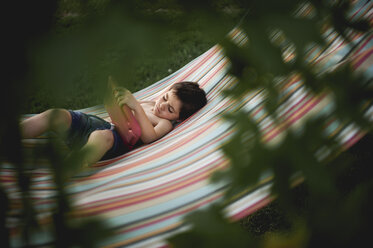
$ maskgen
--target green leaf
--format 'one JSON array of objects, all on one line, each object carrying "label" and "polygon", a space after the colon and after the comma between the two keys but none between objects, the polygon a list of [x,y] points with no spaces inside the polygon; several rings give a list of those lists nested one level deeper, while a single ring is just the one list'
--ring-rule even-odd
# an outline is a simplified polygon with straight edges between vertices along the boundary
[{"label": "green leaf", "polygon": [[230,247],[234,248],[255,247],[256,241],[247,233],[235,223],[230,223],[222,216],[220,207],[213,206],[212,207],[202,210],[197,211],[190,215],[186,219],[188,225],[191,224],[191,230],[188,231],[170,238],[169,240],[173,246],[180,248],[187,247],[208,247],[223,248]]}]

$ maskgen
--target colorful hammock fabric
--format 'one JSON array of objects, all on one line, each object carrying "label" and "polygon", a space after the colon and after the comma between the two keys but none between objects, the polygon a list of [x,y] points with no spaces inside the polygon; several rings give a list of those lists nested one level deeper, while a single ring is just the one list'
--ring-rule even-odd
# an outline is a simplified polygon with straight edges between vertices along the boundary
[{"label": "colorful hammock fabric", "polygon": [[[89,173],[79,176],[66,188],[76,209],[74,213],[74,218],[100,217],[116,234],[100,245],[104,247],[158,247],[167,246],[166,239],[176,233],[181,232],[187,227],[183,221],[183,217],[194,210],[205,208],[221,200],[227,185],[223,183],[213,184],[208,180],[212,173],[229,166],[229,161],[219,148],[234,134],[234,126],[221,120],[222,115],[228,112],[243,109],[259,124],[265,142],[279,142],[286,129],[300,125],[308,116],[330,110],[332,104],[327,96],[314,96],[304,86],[300,78],[295,75],[286,79],[282,92],[284,100],[279,111],[283,123],[279,125],[274,124],[263,108],[264,93],[260,90],[248,93],[244,99],[237,101],[222,96],[222,91],[237,84],[237,79],[226,73],[229,63],[220,46],[216,45],[206,52],[176,72],[160,81],[134,94],[138,100],[153,100],[173,83],[185,80],[198,82],[207,93],[209,103],[203,109],[175,127],[173,131],[154,143],[142,146],[128,153],[116,158],[98,163]],[[310,63],[319,64],[322,69],[332,68],[344,59],[353,58],[355,69],[362,70],[370,79],[373,74],[373,39],[372,31],[363,36],[356,34],[351,42],[347,43],[331,30],[327,30],[324,35],[330,46],[325,49],[315,47],[309,50],[308,58]],[[226,215],[233,220],[239,220],[272,201],[269,192],[271,176],[263,178],[258,185],[239,196],[226,208]],[[51,210],[54,206],[54,189],[50,173],[47,169],[39,169],[35,177],[32,186],[32,195],[36,208],[38,221],[43,225],[51,222]],[[347,126],[335,120],[329,123],[325,130],[331,136],[338,137],[342,148],[347,149],[365,134],[352,124]],[[14,173],[10,165],[1,165],[0,170],[1,182],[11,199],[14,208],[10,214],[17,216],[20,196],[17,189]],[[364,17],[372,20],[372,2],[359,1],[355,6],[350,18],[359,18]],[[11,228],[12,246],[16,247],[20,245],[20,234],[17,228],[17,220],[11,218],[8,223]],[[52,236],[47,233],[36,233],[32,240],[38,246],[51,244]],[[109,117],[102,105],[81,110],[104,118]],[[237,43],[245,43],[246,36],[236,28],[229,34]],[[366,113],[373,121],[373,108],[369,107]],[[292,55],[285,53],[285,59]]]}]

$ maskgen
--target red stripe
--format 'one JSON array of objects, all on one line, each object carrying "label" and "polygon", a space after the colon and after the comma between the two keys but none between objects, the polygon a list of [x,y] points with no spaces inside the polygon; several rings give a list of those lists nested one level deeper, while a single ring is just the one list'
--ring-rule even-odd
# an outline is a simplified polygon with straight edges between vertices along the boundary
[{"label": "red stripe", "polygon": [[[121,209],[121,208],[139,204],[145,202],[161,197],[180,190],[186,187],[188,187],[195,184],[196,183],[206,180],[209,178],[211,173],[206,174],[208,175],[203,176],[200,178],[192,181],[185,185],[182,184],[174,189],[166,191],[165,193],[157,194],[147,198],[135,201],[133,201],[129,203],[116,204],[116,206],[112,207],[107,206],[104,208],[99,210],[91,211],[88,213],[85,211],[93,208],[94,209],[98,207],[87,208],[83,209],[81,213],[79,213],[79,216],[87,216],[96,215],[104,212],[113,211],[117,209]],[[215,166],[214,168],[207,170],[212,172],[212,171],[216,170]]]},{"label": "red stripe", "polygon": [[[221,158],[218,158],[213,161],[207,164],[205,164],[198,169],[193,171],[188,174],[181,177],[170,180],[164,183],[160,184],[155,187],[149,188],[144,188],[144,190],[143,191],[133,192],[125,195],[112,197],[104,199],[94,201],[90,201],[92,202],[86,204],[85,206],[90,205],[95,205],[91,207],[99,207],[104,205],[110,201],[117,198],[117,202],[132,198],[133,197],[142,197],[146,195],[152,194],[155,191],[161,190],[167,188],[167,186],[171,187],[184,182],[190,179],[190,177],[194,177],[207,171],[211,170],[211,166],[215,167],[221,164],[225,161]],[[190,164],[189,163],[188,165],[184,167],[190,166]],[[115,201],[111,202],[109,203],[114,203]],[[84,209],[88,209],[90,208],[86,208]],[[101,203],[103,204],[98,204]]]},{"label": "red stripe", "polygon": [[[299,101],[298,100],[295,104],[291,105],[291,108],[287,110],[284,114],[279,117],[279,119],[280,119],[284,118],[283,122],[284,122],[289,119],[295,114],[297,114],[300,109],[314,99],[311,97],[305,102],[302,103],[302,105],[300,105],[303,100],[309,97],[309,94],[305,94],[304,98],[303,96]],[[273,123],[272,123],[268,125],[261,131],[264,133],[265,136],[265,133],[269,133],[270,132],[278,126],[273,125],[275,124]],[[297,110],[290,115],[288,117],[287,115],[293,110],[295,109]],[[269,128],[273,128],[269,130],[268,130]],[[287,116],[287,118],[285,117]]]},{"label": "red stripe", "polygon": [[[145,162],[151,161],[162,156],[167,155],[167,153],[171,152],[178,149],[189,142],[189,141],[194,139],[205,132],[207,130],[211,128],[217,122],[212,122],[207,125],[193,133],[188,140],[183,140],[173,147],[167,150],[160,151],[160,152],[154,155],[149,156],[140,161],[135,162],[131,164],[127,164],[125,168],[118,168],[115,170],[99,173],[99,175],[94,175],[86,178],[85,180],[87,180],[96,179],[109,174],[113,174],[114,171],[119,172],[117,171],[122,171],[123,169],[127,169],[135,167],[135,166],[143,164]],[[127,154],[120,156],[108,161],[102,163],[104,164],[104,165],[113,163],[114,162],[123,159],[126,155]],[[159,140],[147,145],[147,147],[153,147],[160,142],[162,141]]]},{"label": "red stripe", "polygon": [[356,69],[364,62],[365,62],[366,59],[370,57],[373,52],[373,48],[372,47],[369,51],[364,54],[363,55],[354,65],[354,69]]},{"label": "red stripe", "polygon": [[364,47],[365,49],[365,47],[370,41],[373,37],[373,36],[370,36],[369,38],[365,40],[365,42],[361,45],[360,45],[358,50],[354,51],[354,55],[358,54]]},{"label": "red stripe", "polygon": [[269,196],[267,196],[262,199],[249,206],[245,209],[238,213],[230,217],[233,221],[236,221],[241,219],[253,213],[258,210],[267,205],[271,202],[273,201],[273,197]]},{"label": "red stripe", "polygon": [[345,142],[342,148],[344,148],[341,150],[346,150],[351,147],[363,137],[366,133],[367,132],[358,132],[350,138],[347,142]]},{"label": "red stripe", "polygon": [[[352,20],[365,6],[365,4],[359,8],[351,17],[350,20]],[[361,15],[363,15],[368,12],[366,11]],[[371,8],[367,8],[368,10]]]},{"label": "red stripe", "polygon": [[[315,106],[321,101],[323,97],[322,98],[315,100],[316,101],[304,110],[299,114],[297,118],[293,119],[289,122],[288,121],[289,125],[291,125],[297,121],[301,118],[306,114],[308,113],[310,109],[311,109]],[[280,129],[279,127],[279,131],[266,138],[267,143],[268,142],[278,135],[278,134],[282,132],[288,128],[288,125],[283,125]],[[293,116],[299,112],[295,112],[297,113],[294,113],[289,117]],[[292,118],[287,118],[290,119]],[[269,133],[268,131],[267,133]]]},{"label": "red stripe", "polygon": [[[127,170],[136,166],[144,164],[143,163],[143,161],[139,161],[131,164],[127,164],[124,168],[122,167],[116,169],[109,172],[105,173],[105,175],[101,175],[94,178],[100,178],[106,176],[110,176],[114,174],[114,175],[125,170]],[[177,149],[180,147],[181,147],[187,142],[180,142],[178,145],[173,147],[173,149],[170,149],[166,151],[163,151],[167,154],[170,151]],[[193,137],[197,137],[199,134],[200,133],[204,133],[204,131],[209,130],[212,125],[210,124],[211,125],[207,125],[203,130],[198,133],[196,135],[192,136],[192,139],[194,139]],[[226,133],[228,134],[221,136],[221,138],[216,139],[212,144],[217,142],[223,139],[229,135],[230,135],[230,133]],[[106,184],[96,186],[95,188],[100,188],[113,182],[111,181],[107,183],[104,183]],[[158,157],[159,156],[159,152],[158,154],[154,155],[146,159],[151,161],[154,157]],[[89,180],[89,178],[85,178],[81,181],[85,180]],[[179,162],[180,161],[175,161],[175,163]],[[170,166],[174,165],[172,164],[168,165]],[[210,145],[211,145],[211,143],[207,144]],[[158,169],[162,169],[164,168],[160,168]],[[192,156],[193,154],[189,155]],[[214,124],[216,123],[211,123]]]}]

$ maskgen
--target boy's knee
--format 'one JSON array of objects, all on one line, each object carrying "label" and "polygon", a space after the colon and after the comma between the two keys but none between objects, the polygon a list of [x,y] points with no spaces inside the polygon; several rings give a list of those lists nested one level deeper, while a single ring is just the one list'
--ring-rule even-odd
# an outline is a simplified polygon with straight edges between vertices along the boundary
[{"label": "boy's knee", "polygon": [[57,131],[57,132],[61,131],[65,131],[70,127],[71,123],[71,116],[69,112],[67,110],[63,109],[50,109],[41,114],[43,114],[46,118],[46,121],[48,121],[50,127],[53,131]]},{"label": "boy's knee", "polygon": [[107,150],[108,150],[113,146],[114,142],[114,138],[113,134],[111,130],[97,130],[93,132],[92,132],[90,136],[90,139],[93,139]]}]

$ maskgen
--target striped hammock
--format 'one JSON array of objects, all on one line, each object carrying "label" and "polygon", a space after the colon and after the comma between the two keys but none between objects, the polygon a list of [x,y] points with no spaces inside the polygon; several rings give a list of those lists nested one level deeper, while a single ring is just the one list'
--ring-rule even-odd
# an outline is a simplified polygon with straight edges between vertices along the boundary
[{"label": "striped hammock", "polygon": [[[222,96],[222,91],[237,84],[238,80],[226,73],[229,63],[220,46],[216,45],[171,75],[150,86],[134,94],[138,100],[153,100],[173,83],[185,80],[198,82],[207,93],[208,103],[203,109],[175,127],[173,131],[154,143],[142,146],[128,153],[110,160],[99,162],[87,173],[78,177],[66,187],[74,208],[74,218],[83,219],[90,217],[100,217],[116,234],[100,245],[104,247],[158,247],[167,246],[166,239],[176,233],[181,232],[187,227],[183,221],[183,217],[192,211],[206,207],[221,200],[227,185],[223,183],[213,184],[208,180],[214,171],[229,167],[229,162],[220,149],[221,145],[228,141],[234,133],[234,126],[221,120],[221,116],[228,112],[243,109],[259,124],[265,142],[278,142],[282,137],[286,128],[298,126],[311,115],[331,110],[331,100],[325,95],[315,96],[303,86],[301,79],[295,75],[287,78],[282,91],[285,100],[279,109],[283,123],[275,126],[263,108],[264,93],[259,90],[251,92],[242,100],[236,101]],[[361,71],[371,78],[373,74],[373,48],[372,31],[365,35],[356,34],[351,42],[347,43],[332,30],[326,30],[324,36],[328,43],[327,50],[315,47],[308,51],[309,63],[318,64],[321,70],[328,70],[346,58],[353,59],[354,68]],[[239,196],[225,209],[226,216],[233,220],[239,220],[269,203],[271,199],[269,192],[271,177],[264,177],[257,185]],[[46,225],[52,221],[50,213],[54,206],[54,188],[49,170],[40,168],[37,172],[32,185],[32,197],[36,207],[37,219],[40,224]],[[325,127],[325,131],[331,136],[337,137],[343,150],[347,149],[365,134],[352,124],[346,126],[334,119]],[[10,165],[0,166],[0,180],[9,195],[13,207],[10,216],[19,214],[20,200],[14,173]],[[354,6],[351,18],[365,17],[372,21],[372,2],[359,1]],[[16,247],[21,244],[18,222],[10,217],[9,222],[12,246]],[[40,246],[51,244],[52,235],[42,231],[31,238],[35,245]],[[102,105],[80,110],[104,118],[109,117]],[[236,28],[230,34],[233,40],[239,43],[244,43],[247,37]],[[365,112],[373,120],[373,106]],[[284,53],[284,59],[291,59],[292,52]]]}]

